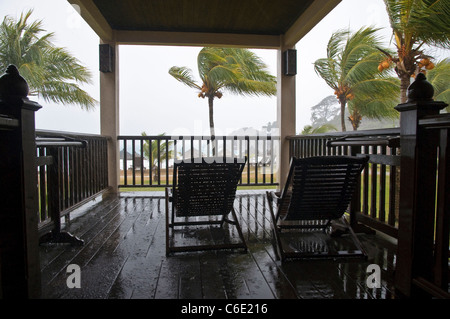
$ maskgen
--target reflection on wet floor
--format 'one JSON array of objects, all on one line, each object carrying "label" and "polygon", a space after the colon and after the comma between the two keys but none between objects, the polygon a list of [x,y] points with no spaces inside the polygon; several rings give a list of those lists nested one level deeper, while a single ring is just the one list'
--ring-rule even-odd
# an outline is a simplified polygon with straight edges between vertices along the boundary
[{"label": "reflection on wet floor", "polygon": [[[248,253],[233,250],[178,253],[166,258],[165,251],[165,201],[161,192],[123,193],[119,196],[111,195],[79,211],[66,230],[84,240],[84,246],[78,247],[66,245],[42,245],[40,249],[43,291],[43,298],[115,298],[174,299],[197,298],[220,299],[228,298],[289,299],[295,298],[346,299],[393,299],[393,271],[395,263],[395,246],[390,241],[376,235],[358,235],[369,256],[368,260],[355,259],[343,260],[295,260],[281,263],[276,257],[273,245],[268,203],[264,191],[238,191],[235,207],[248,247]],[[182,243],[200,243],[223,240],[232,241],[239,237],[234,227],[223,228],[198,226],[194,228],[183,228],[176,231],[172,239]],[[329,236],[322,233],[310,233],[297,237],[289,233],[286,238],[293,249],[319,249],[326,250],[337,245],[346,245],[351,242],[344,236],[336,241],[330,240]],[[80,265],[81,289],[71,289],[67,287],[67,267],[70,263]],[[367,267],[372,263],[380,266],[381,288],[369,288],[366,281],[368,276]]]}]

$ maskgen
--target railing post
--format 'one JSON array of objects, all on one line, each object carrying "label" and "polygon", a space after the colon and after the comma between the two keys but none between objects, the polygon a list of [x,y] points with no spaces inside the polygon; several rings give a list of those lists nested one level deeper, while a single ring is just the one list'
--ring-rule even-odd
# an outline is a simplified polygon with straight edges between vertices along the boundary
[{"label": "railing post", "polygon": [[28,91],[28,86],[14,65],[10,65],[0,80],[0,112],[1,116],[0,127],[0,206],[0,298],[40,298],[41,289],[40,266],[38,244],[38,214],[37,175],[35,129],[35,113],[42,106],[27,99]]},{"label": "railing post", "polygon": [[430,280],[432,276],[433,260],[433,235],[435,204],[436,163],[436,143],[437,139],[436,132],[420,129],[419,120],[425,116],[438,114],[447,104],[431,100],[435,91],[423,74],[419,73],[415,80],[408,89],[408,101],[395,107],[401,114],[400,120],[401,132],[400,142],[401,146],[400,197],[399,210],[398,252],[395,276],[395,287],[401,296],[410,297],[424,297],[424,293],[413,284],[413,279],[419,277]]},{"label": "railing post", "polygon": [[[374,230],[358,222],[357,217],[357,213],[359,213],[361,208],[361,176],[360,176],[357,183],[356,190],[355,194],[354,194],[350,203],[349,212],[349,222],[353,230],[357,233],[375,234]],[[350,156],[356,156],[361,153],[361,146],[350,146]]]}]

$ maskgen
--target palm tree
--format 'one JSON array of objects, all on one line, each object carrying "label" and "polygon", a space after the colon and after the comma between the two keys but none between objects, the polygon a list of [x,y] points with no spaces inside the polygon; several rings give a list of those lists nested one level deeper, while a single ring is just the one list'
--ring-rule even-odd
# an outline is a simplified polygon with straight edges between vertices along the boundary
[{"label": "palm tree", "polygon": [[[376,48],[381,46],[381,42],[376,33],[379,29],[371,27],[364,27],[352,34],[349,30],[339,30],[333,33],[327,45],[327,57],[316,60],[314,66],[316,72],[333,90],[340,104],[341,127],[342,131],[346,131],[345,118],[345,110],[347,103],[358,97],[358,101],[370,102],[374,109],[379,109],[379,114],[384,115],[387,104],[376,99],[374,95],[374,91],[385,92],[386,96],[392,98],[392,104],[390,107],[396,106],[398,97],[389,94],[395,90],[392,79],[390,79],[388,74],[381,74],[377,71],[380,58],[383,54]],[[363,116],[365,111],[364,104],[354,102],[353,105],[358,105],[358,114],[355,113],[354,121],[360,121],[360,116]]]},{"label": "palm tree", "polygon": [[317,134],[321,133],[325,133],[329,131],[337,131],[337,130],[333,125],[329,124],[322,124],[322,125],[318,127],[314,127],[311,125],[305,125],[301,133],[301,135]]},{"label": "palm tree", "polygon": [[[150,168],[153,172],[153,181],[158,181],[158,167],[161,162],[167,159],[173,158],[173,150],[171,149],[173,141],[160,142],[160,140],[153,140],[150,145],[150,140],[144,140],[143,147],[143,151],[144,157],[148,159],[151,166]],[[143,136],[147,136],[146,132],[142,132],[141,135]],[[157,135],[160,136],[165,136],[165,133]]]},{"label": "palm tree", "polygon": [[399,100],[398,98],[400,90],[399,89],[399,79],[392,77],[382,79],[375,77],[374,79],[365,81],[358,84],[359,88],[358,94],[348,102],[348,107],[350,115],[349,119],[352,125],[353,130],[357,130],[362,121],[362,117],[381,120],[382,119],[394,119],[398,118],[399,114],[393,107],[398,104]]},{"label": "palm tree", "polygon": [[[434,89],[434,100],[439,101],[443,101],[450,105],[450,58],[447,58],[437,62],[434,69],[430,70],[427,74],[427,80],[433,85]],[[448,113],[450,110],[450,106],[445,107]]]},{"label": "palm tree", "polygon": [[92,109],[97,102],[89,94],[80,88],[79,84],[91,84],[91,74],[87,68],[83,66],[63,48],[55,47],[51,42],[54,33],[45,33],[41,20],[30,22],[29,19],[33,11],[30,10],[24,14],[22,13],[17,21],[7,15],[0,25],[0,70],[4,70],[11,64],[15,65],[28,83],[30,90],[30,95],[41,96],[44,100],[59,103],[78,104],[86,110]]},{"label": "palm tree", "polygon": [[[387,68],[392,64],[400,80],[401,103],[407,102],[407,89],[410,84],[411,77],[418,72],[426,72],[434,67],[433,57],[424,53],[427,46],[433,46],[443,48],[450,48],[450,43],[449,39],[450,31],[450,1],[446,0],[384,0],[393,33],[394,42],[396,49],[396,54],[392,54],[383,50],[385,54],[383,62]],[[381,70],[386,69],[380,66]]]},{"label": "palm tree", "polygon": [[[197,58],[198,70],[200,80],[199,84],[195,81],[189,68],[174,66],[169,70],[169,74],[179,81],[192,88],[198,90],[198,97],[208,99],[209,120],[210,132],[212,140],[214,140],[215,135],[213,111],[214,113],[213,103],[215,98],[221,98],[224,91],[228,90],[231,93],[245,95],[264,96],[271,96],[276,94],[276,77],[268,73],[266,64],[254,53],[248,49],[236,48],[227,48],[205,47],[199,53]],[[213,155],[215,152],[213,145]]]}]

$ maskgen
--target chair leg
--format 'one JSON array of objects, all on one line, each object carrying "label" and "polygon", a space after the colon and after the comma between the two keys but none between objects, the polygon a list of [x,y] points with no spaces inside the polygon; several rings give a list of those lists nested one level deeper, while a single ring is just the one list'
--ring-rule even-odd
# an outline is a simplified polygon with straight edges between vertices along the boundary
[{"label": "chair leg", "polygon": [[244,246],[244,249],[246,253],[247,251],[247,245],[243,235],[242,230],[239,223],[236,212],[235,211],[234,206],[231,211],[231,212],[233,216],[235,227],[236,227],[240,238]]},{"label": "chair leg", "polygon": [[[243,248],[246,253],[248,248],[234,209],[231,211],[234,220],[230,220],[224,217],[220,222],[197,222],[175,223],[170,224],[169,220],[173,214],[166,213],[166,256],[168,256],[172,253],[208,250],[235,249]],[[223,222],[228,222],[236,227],[241,241],[240,243],[217,244],[205,245],[177,246],[174,242],[172,246],[170,244],[170,228],[174,229],[175,226],[188,225],[211,225],[220,223],[220,225],[222,228]],[[166,211],[169,212],[169,201],[167,196],[166,201]]]},{"label": "chair leg", "polygon": [[167,257],[170,253],[170,240],[169,235],[170,229],[169,220],[170,216],[169,203],[169,192],[168,188],[166,188],[165,193],[165,208],[166,218],[165,223],[166,223],[165,227],[166,231],[166,255]]},{"label": "chair leg", "polygon": [[272,229],[273,243],[274,251],[276,259],[279,260],[284,261],[283,250],[282,244],[280,240],[279,235],[275,229]]},{"label": "chair leg", "polygon": [[361,251],[361,252],[365,259],[366,258],[368,257],[367,253],[364,248],[357,236],[353,230],[351,226],[346,219],[345,216],[342,216],[342,219],[344,223],[347,227],[351,237],[358,250]]},{"label": "chair leg", "polygon": [[285,261],[283,260],[285,260],[283,248],[279,232],[282,229],[278,230],[277,223],[275,215],[273,209],[273,198],[271,193],[270,192],[266,192],[267,198],[268,198],[269,208],[270,213],[272,222],[272,232],[274,243],[274,249],[277,260]]}]

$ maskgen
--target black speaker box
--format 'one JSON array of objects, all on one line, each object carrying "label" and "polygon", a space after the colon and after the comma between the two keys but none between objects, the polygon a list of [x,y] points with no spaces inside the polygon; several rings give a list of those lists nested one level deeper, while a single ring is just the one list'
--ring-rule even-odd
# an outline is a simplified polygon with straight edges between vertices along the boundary
[{"label": "black speaker box", "polygon": [[294,49],[289,49],[284,52],[284,74],[288,76],[293,76],[297,74],[297,51]]},{"label": "black speaker box", "polygon": [[113,56],[113,48],[108,44],[100,44],[99,47],[99,70],[104,73],[113,72],[114,57]]}]

